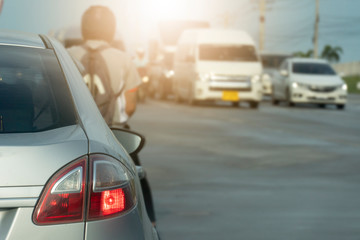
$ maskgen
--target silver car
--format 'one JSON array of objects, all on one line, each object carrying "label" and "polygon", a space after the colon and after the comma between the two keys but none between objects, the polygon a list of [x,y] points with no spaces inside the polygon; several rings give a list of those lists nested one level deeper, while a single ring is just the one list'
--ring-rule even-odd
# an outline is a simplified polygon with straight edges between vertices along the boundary
[{"label": "silver car", "polygon": [[139,150],[142,140],[137,135],[117,129],[110,130],[98,110],[75,64],[60,43],[43,35],[27,34],[0,30],[0,239],[12,240],[35,239],[88,239],[159,239],[147,215],[139,182],[138,170],[132,162],[129,153]]}]

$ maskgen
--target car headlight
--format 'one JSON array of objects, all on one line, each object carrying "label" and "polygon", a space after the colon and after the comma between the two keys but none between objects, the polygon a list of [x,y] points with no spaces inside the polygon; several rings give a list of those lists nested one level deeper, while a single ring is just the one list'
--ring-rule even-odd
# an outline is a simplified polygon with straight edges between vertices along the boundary
[{"label": "car headlight", "polygon": [[262,81],[265,82],[271,82],[271,76],[272,78],[271,74],[266,73],[262,75]]},{"label": "car headlight", "polygon": [[251,82],[254,84],[260,82],[261,77],[259,75],[255,75],[251,78]]},{"label": "car headlight", "polygon": [[307,88],[308,86],[308,85],[296,82],[292,82],[291,87],[295,89],[298,88]]},{"label": "car headlight", "polygon": [[168,72],[167,70],[165,74],[166,78],[170,78],[174,75],[174,71],[173,70],[169,70]]},{"label": "car headlight", "polygon": [[347,84],[342,84],[341,87],[342,90],[347,91],[348,89],[348,88]]},{"label": "car headlight", "polygon": [[206,74],[199,74],[198,76],[198,80],[203,81],[201,82],[205,82],[209,80],[210,80],[211,76],[210,78],[210,74],[204,73]]},{"label": "car headlight", "polygon": [[149,77],[148,76],[144,76],[142,79],[143,83],[145,83],[149,82]]}]

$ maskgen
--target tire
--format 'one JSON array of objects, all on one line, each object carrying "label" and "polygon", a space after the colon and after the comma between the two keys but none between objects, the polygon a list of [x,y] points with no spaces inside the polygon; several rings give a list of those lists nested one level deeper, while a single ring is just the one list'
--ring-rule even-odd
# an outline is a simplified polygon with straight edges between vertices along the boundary
[{"label": "tire", "polygon": [[250,103],[249,101],[250,108],[254,109],[258,109],[259,103],[260,102],[252,101]]},{"label": "tire", "polygon": [[239,106],[239,102],[233,102],[231,103],[233,107],[238,107]]},{"label": "tire", "polygon": [[295,106],[294,102],[291,101],[290,92],[290,91],[288,88],[286,91],[286,100],[289,107],[291,107]]},{"label": "tire", "polygon": [[189,91],[190,94],[189,95],[187,101],[188,105],[193,106],[197,104],[196,100],[194,98],[194,90],[191,84]]},{"label": "tire", "polygon": [[342,110],[346,107],[345,106],[344,104],[338,104],[336,105],[337,109]]},{"label": "tire", "polygon": [[272,91],[271,95],[272,99],[272,104],[274,105],[278,105],[279,104],[279,100],[275,98],[275,93],[274,95],[275,90],[274,92],[274,87],[272,87]]},{"label": "tire", "polygon": [[174,99],[176,103],[181,103],[182,101],[182,100],[177,90],[174,89]]},{"label": "tire", "polygon": [[278,105],[279,104],[279,100],[277,100],[273,95],[272,97],[272,104],[274,105]]}]

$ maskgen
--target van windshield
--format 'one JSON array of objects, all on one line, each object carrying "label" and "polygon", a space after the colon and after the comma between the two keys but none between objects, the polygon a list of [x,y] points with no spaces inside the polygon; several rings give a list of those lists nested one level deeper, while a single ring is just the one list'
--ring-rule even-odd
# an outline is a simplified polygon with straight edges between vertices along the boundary
[{"label": "van windshield", "polygon": [[254,47],[249,45],[240,45],[224,46],[205,44],[199,46],[199,59],[205,61],[221,61],[244,62],[255,62],[259,61]]}]

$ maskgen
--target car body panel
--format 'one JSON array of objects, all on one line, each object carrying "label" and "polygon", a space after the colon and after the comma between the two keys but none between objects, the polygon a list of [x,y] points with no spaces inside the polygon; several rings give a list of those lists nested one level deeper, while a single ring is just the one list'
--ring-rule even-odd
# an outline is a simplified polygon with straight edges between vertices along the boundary
[{"label": "car body panel", "polygon": [[[73,80],[69,82],[69,88],[72,93],[75,107],[78,113],[79,121],[83,128],[88,139],[89,148],[88,153],[90,154],[99,153],[109,155],[122,162],[132,174],[135,178],[135,182],[137,194],[137,199],[138,203],[136,207],[128,213],[115,218],[100,221],[88,222],[86,229],[86,235],[85,239],[115,239],[111,236],[121,236],[125,239],[131,239],[134,235],[133,231],[138,231],[136,239],[154,239],[152,232],[154,231],[146,212],[140,210],[145,208],[140,182],[137,176],[136,168],[128,154],[122,146],[116,139],[104,120],[95,103],[77,68],[73,63],[71,58],[59,42],[53,39],[49,39],[53,45],[60,62],[64,70],[65,77]],[[128,226],[133,226],[132,231],[121,228],[125,221]],[[102,225],[105,222],[118,227],[109,231],[107,224]],[[99,234],[105,230],[109,233],[109,237]],[[94,230],[96,232],[100,231],[97,235],[93,235]],[[142,222],[142,227],[137,223]]]},{"label": "car body panel", "polygon": [[34,224],[31,220],[33,212],[33,207],[23,207],[21,208],[6,208],[4,209],[0,208],[0,239],[13,240],[36,239],[44,239],[61,240],[65,239],[69,240],[74,239],[84,239],[84,230],[85,224],[84,222],[68,224],[62,224],[43,226],[39,226]]},{"label": "car body panel", "polygon": [[41,48],[45,48],[44,42],[41,39],[37,34],[19,32],[15,31],[6,30],[6,31],[2,30],[0,34],[0,45],[8,45],[21,46],[28,47]]},{"label": "car body panel", "polygon": [[34,207],[39,196],[43,188],[43,186],[17,186],[15,187],[0,187],[0,208],[4,208],[25,207]]},{"label": "car body panel", "polygon": [[290,73],[290,78],[292,82],[296,82],[309,85],[322,86],[338,86],[344,83],[339,76],[336,75],[332,76],[311,75],[309,73],[308,75],[300,74]]},{"label": "car body panel", "polygon": [[197,67],[196,71],[200,73],[213,73],[211,72],[221,75],[226,75],[247,76],[260,75],[262,71],[262,68],[259,62],[231,62],[203,61],[199,61],[197,65]]},{"label": "car body panel", "polygon": [[42,132],[28,133],[2,134],[0,140],[0,163],[2,167],[0,169],[0,187],[23,186],[43,186],[52,175],[63,166],[83,155],[87,154],[88,148],[87,139],[82,129],[79,125],[75,125]]},{"label": "car body panel", "polygon": [[127,153],[114,137],[112,132],[104,121],[102,116],[97,107],[85,83],[84,82],[80,73],[74,64],[71,58],[59,42],[53,39],[50,39],[54,47],[60,62],[64,70],[65,77],[73,80],[69,82],[69,87],[72,94],[75,106],[77,110],[79,119],[84,129],[89,140],[89,153],[104,153],[115,157],[125,159],[125,163],[132,171],[134,173],[136,172]]}]

